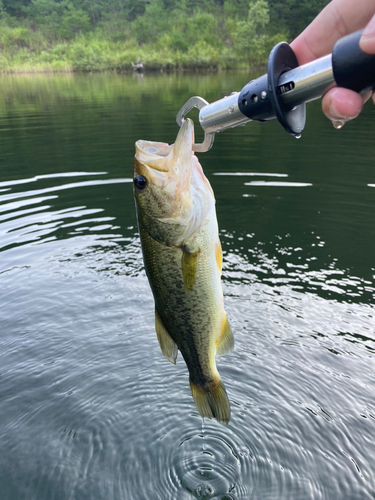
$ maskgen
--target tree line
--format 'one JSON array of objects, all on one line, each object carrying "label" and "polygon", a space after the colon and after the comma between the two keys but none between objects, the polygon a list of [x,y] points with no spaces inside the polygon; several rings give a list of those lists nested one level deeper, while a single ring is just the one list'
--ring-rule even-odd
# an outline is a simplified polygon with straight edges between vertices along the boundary
[{"label": "tree line", "polygon": [[124,70],[130,69],[132,61],[138,58],[142,60],[146,69],[201,68],[230,68],[265,64],[271,47],[280,40],[290,41],[309,23],[326,4],[326,0],[236,0],[0,0],[0,67],[2,71],[42,70],[61,71],[79,70],[83,71]]}]

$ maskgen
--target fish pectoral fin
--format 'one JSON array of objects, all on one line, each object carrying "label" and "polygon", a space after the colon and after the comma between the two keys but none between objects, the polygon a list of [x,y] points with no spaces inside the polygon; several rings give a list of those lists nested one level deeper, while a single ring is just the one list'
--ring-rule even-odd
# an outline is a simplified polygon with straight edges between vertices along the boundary
[{"label": "fish pectoral fin", "polygon": [[155,327],[159,344],[163,354],[168,360],[174,364],[176,364],[176,361],[178,353],[178,348],[165,327],[161,319],[159,314],[155,308]]},{"label": "fish pectoral fin", "polygon": [[202,417],[215,418],[219,422],[225,424],[229,423],[231,413],[229,401],[223,384],[221,380],[213,387],[205,390],[196,385],[190,379],[190,385],[192,394],[197,410]]},{"label": "fish pectoral fin", "polygon": [[200,250],[194,252],[190,252],[186,247],[182,247],[182,256],[181,260],[182,268],[182,275],[185,288],[188,291],[192,291],[194,286],[197,274],[198,266],[198,261]]},{"label": "fish pectoral fin", "polygon": [[217,342],[216,353],[218,355],[223,355],[229,353],[233,349],[234,345],[234,338],[225,312],[224,315],[221,334]]}]

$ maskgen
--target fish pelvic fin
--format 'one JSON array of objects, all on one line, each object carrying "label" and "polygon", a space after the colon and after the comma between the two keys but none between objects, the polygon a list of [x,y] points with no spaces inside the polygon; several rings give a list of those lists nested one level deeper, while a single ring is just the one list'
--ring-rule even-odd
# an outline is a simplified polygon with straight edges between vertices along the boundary
[{"label": "fish pelvic fin", "polygon": [[182,270],[182,275],[185,288],[187,291],[191,291],[194,287],[195,282],[197,274],[198,266],[198,259],[200,252],[199,248],[197,252],[190,252],[186,247],[182,247],[182,256],[181,260]]},{"label": "fish pelvic fin", "polygon": [[175,365],[178,353],[178,348],[176,344],[173,340],[165,327],[163,322],[157,310],[155,308],[155,327],[159,344],[162,352],[167,359]]},{"label": "fish pelvic fin", "polygon": [[218,239],[215,245],[215,257],[217,268],[219,272],[220,276],[221,275],[222,269],[222,264],[223,260],[222,255],[222,249],[220,239]]},{"label": "fish pelvic fin", "polygon": [[222,329],[221,334],[217,342],[216,353],[218,355],[223,355],[231,352],[234,346],[234,338],[226,314],[224,314],[222,325]]},{"label": "fish pelvic fin", "polygon": [[229,423],[231,413],[230,406],[226,391],[221,380],[219,378],[219,382],[214,384],[213,388],[204,389],[195,384],[190,379],[190,385],[192,394],[197,410],[202,417],[215,418],[220,423],[225,424]]}]

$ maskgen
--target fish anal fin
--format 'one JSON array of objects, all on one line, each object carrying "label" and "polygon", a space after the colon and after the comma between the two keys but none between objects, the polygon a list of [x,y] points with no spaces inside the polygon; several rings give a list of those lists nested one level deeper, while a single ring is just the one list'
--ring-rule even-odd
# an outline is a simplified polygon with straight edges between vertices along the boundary
[{"label": "fish anal fin", "polygon": [[192,394],[197,410],[202,417],[215,418],[219,422],[225,424],[229,423],[231,413],[229,401],[222,381],[220,380],[212,386],[214,387],[207,389],[203,389],[190,380],[190,385]]},{"label": "fish anal fin", "polygon": [[182,256],[181,260],[182,268],[182,275],[185,288],[187,291],[191,291],[194,287],[196,279],[198,267],[198,261],[200,250],[193,252],[189,251],[186,247],[182,247]]},{"label": "fish anal fin", "polygon": [[220,239],[218,239],[215,245],[215,257],[217,268],[220,274],[221,274],[222,270],[222,260],[223,262],[222,255],[222,249]]},{"label": "fish anal fin", "polygon": [[226,314],[224,313],[222,325],[221,334],[217,342],[216,355],[223,355],[229,353],[233,349],[234,345],[234,338]]},{"label": "fish anal fin", "polygon": [[162,352],[167,359],[174,364],[176,364],[176,361],[178,352],[178,348],[165,327],[163,322],[160,317],[158,312],[155,308],[155,327],[159,344]]}]

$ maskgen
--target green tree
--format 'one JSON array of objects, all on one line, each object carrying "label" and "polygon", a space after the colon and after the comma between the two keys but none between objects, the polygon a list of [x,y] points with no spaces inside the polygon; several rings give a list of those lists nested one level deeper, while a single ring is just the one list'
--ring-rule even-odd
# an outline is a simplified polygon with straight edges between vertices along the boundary
[{"label": "green tree", "polygon": [[267,37],[265,34],[265,29],[269,22],[269,10],[267,2],[264,0],[256,0],[255,2],[251,2],[249,6],[247,21],[239,21],[237,24],[237,29],[234,35],[235,41],[235,48],[237,52],[251,63],[256,64],[260,64],[266,60],[267,56]]},{"label": "green tree", "polygon": [[270,27],[274,32],[282,30],[286,30],[290,33],[290,37],[293,38],[297,36],[316,16],[329,2],[329,0],[269,0],[270,14]]},{"label": "green tree", "polygon": [[223,9],[225,15],[238,20],[242,20],[246,18],[248,13],[249,5],[249,0],[225,0],[223,3]]},{"label": "green tree", "polygon": [[72,0],[77,10],[81,9],[86,12],[87,12],[94,24],[98,22],[114,18],[119,15],[130,21],[134,20],[139,16],[144,14],[146,7],[151,0]]},{"label": "green tree", "polygon": [[9,14],[13,16],[23,16],[27,10],[27,7],[31,4],[32,0],[2,0],[2,3],[5,11]]},{"label": "green tree", "polygon": [[33,0],[28,9],[29,14],[39,25],[43,27],[44,32],[52,39],[60,38],[65,39],[71,39],[78,34],[87,32],[91,26],[89,14],[81,9],[76,9],[72,1],[66,0],[57,1],[55,0]]},{"label": "green tree", "polygon": [[164,9],[163,0],[152,0],[146,8],[144,15],[138,17],[132,24],[132,32],[140,44],[153,43],[157,41],[160,36],[170,28],[169,12]]},{"label": "green tree", "polygon": [[74,38],[77,34],[86,33],[90,28],[90,19],[89,15],[85,12],[81,10],[77,10],[73,8],[69,8],[67,12],[65,12],[62,18],[60,27],[59,28],[59,34],[62,38],[67,39]]}]

